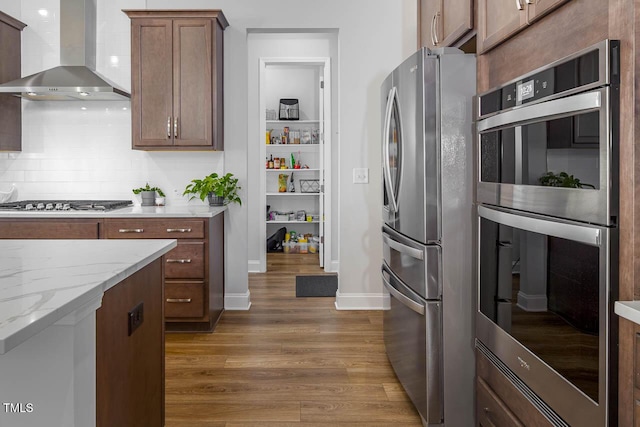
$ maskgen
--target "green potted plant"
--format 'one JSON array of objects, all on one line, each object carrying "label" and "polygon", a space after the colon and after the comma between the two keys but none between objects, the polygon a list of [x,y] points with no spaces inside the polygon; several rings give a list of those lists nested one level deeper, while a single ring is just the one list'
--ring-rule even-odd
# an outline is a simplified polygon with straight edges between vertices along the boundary
[{"label": "green potted plant", "polygon": [[233,177],[233,174],[230,173],[220,176],[215,172],[201,179],[194,179],[185,188],[183,195],[191,194],[190,200],[198,196],[203,202],[208,197],[210,206],[221,206],[230,203],[237,203],[241,205],[241,200],[237,193],[240,188],[237,184],[239,179]]},{"label": "green potted plant", "polygon": [[564,187],[573,188],[595,188],[593,185],[581,182],[580,179],[576,178],[572,175],[565,172],[559,172],[557,175],[552,172],[548,172],[540,177],[539,181],[542,186]]},{"label": "green potted plant", "polygon": [[159,197],[164,198],[165,196],[164,192],[158,187],[150,187],[149,183],[147,182],[145,187],[136,188],[132,190],[135,195],[140,194],[142,200],[141,201],[142,206],[153,206],[155,202],[156,192]]}]

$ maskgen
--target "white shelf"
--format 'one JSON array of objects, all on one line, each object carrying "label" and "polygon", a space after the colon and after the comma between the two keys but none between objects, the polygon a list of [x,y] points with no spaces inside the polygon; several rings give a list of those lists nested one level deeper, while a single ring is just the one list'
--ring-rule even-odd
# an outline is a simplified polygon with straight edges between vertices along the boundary
[{"label": "white shelf", "polygon": [[321,144],[265,144],[267,151],[285,151],[289,152],[294,151],[302,151],[307,152],[312,151],[316,151]]},{"label": "white shelf", "polygon": [[283,221],[273,220],[269,220],[265,222],[268,224],[316,224],[320,222],[318,220],[312,221],[303,221],[291,220]]},{"label": "white shelf", "polygon": [[315,168],[310,168],[290,169],[277,169],[273,168],[275,169],[265,169],[267,173],[268,172],[317,172],[321,169]]},{"label": "white shelf", "polygon": [[296,193],[290,192],[268,192],[267,191],[266,196],[290,196],[288,197],[295,196],[318,196],[322,193],[317,192],[313,193],[309,193],[295,192]]},{"label": "white shelf", "polygon": [[267,125],[268,124],[297,124],[295,123],[305,124],[320,123],[320,120],[266,120]]}]

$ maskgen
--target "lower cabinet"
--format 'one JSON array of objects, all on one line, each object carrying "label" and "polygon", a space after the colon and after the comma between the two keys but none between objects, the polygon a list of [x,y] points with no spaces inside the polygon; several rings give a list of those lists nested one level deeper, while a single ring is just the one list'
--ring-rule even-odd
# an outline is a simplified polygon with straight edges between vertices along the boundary
[{"label": "lower cabinet", "polygon": [[224,213],[211,218],[105,218],[101,238],[114,239],[139,239],[152,238],[177,239],[179,245],[163,257],[165,273],[164,300],[166,331],[212,331],[224,310]]},{"label": "lower cabinet", "polygon": [[521,426],[534,427],[549,427],[553,425],[514,385],[483,353],[476,349],[476,389],[477,393],[476,404],[477,425],[485,427],[517,427]]},{"label": "lower cabinet", "polygon": [[101,306],[96,312],[96,427],[129,426],[164,426],[164,336],[162,281],[162,260],[158,259],[104,293]]}]

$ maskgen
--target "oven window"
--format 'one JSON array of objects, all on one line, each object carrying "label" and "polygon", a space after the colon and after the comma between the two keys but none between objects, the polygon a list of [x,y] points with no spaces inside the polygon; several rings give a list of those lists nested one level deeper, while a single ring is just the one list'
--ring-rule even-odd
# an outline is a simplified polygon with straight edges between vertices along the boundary
[{"label": "oven window", "polygon": [[502,329],[596,402],[598,403],[599,331],[599,249],[582,243],[526,231],[498,224],[481,217],[480,256],[480,311]]},{"label": "oven window", "polygon": [[480,137],[480,178],[483,182],[537,186],[549,186],[591,189],[599,189],[599,162],[600,140],[599,111],[587,113],[484,133]]}]

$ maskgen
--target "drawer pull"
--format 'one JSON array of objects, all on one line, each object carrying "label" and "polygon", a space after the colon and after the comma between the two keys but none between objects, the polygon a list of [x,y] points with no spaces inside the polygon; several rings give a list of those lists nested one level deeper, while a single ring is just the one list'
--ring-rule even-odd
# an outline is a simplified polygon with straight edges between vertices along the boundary
[{"label": "drawer pull", "polygon": [[143,233],[144,231],[144,229],[140,228],[136,229],[118,229],[119,233]]},{"label": "drawer pull", "polygon": [[192,299],[190,298],[167,298],[166,301],[168,303],[191,303]]},{"label": "drawer pull", "polygon": [[167,227],[166,232],[170,233],[174,232],[181,233],[187,233],[192,231],[192,229],[190,228],[168,228]]},{"label": "drawer pull", "polygon": [[166,262],[169,263],[181,263],[179,264],[191,263],[191,259],[167,259]]}]

